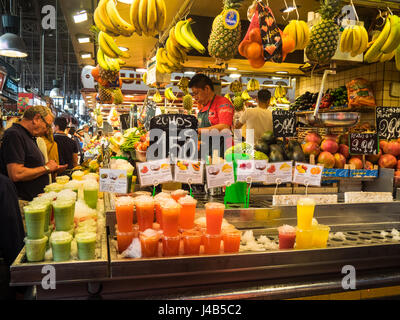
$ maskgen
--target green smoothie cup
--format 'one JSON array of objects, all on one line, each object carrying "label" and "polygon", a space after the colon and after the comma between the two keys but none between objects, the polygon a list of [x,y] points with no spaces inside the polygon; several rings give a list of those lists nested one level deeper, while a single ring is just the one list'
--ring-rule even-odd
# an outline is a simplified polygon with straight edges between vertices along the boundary
[{"label": "green smoothie cup", "polygon": [[[51,227],[50,225],[48,230],[44,232],[44,234],[49,240],[50,238],[50,237],[53,231],[52,229],[52,225]],[[46,250],[48,250],[50,246],[50,241],[47,241],[46,248]]]},{"label": "green smoothie cup", "polygon": [[51,215],[52,209],[52,200],[48,199],[49,198],[36,197],[30,202],[33,204],[37,203],[41,203],[45,205],[46,207],[45,215],[44,232],[47,232],[49,229]]},{"label": "green smoothie cup", "polygon": [[55,226],[57,231],[69,231],[72,227],[73,229],[73,222],[74,208],[75,202],[70,200],[57,200],[53,202],[53,208],[54,212]]},{"label": "green smoothie cup", "polygon": [[97,182],[93,180],[88,180],[84,182],[83,190],[85,203],[91,208],[93,209],[97,209],[98,195],[98,193],[99,187]]},{"label": "green smoothie cup", "polygon": [[53,183],[48,185],[44,188],[45,193],[52,192],[52,191],[57,192],[61,191],[64,187],[64,185],[62,184],[57,183]]},{"label": "green smoothie cup", "polygon": [[48,242],[48,238],[49,237],[45,236],[43,238],[39,239],[30,239],[26,238],[24,239],[25,243],[26,253],[27,260],[30,262],[36,262],[43,261],[45,256],[46,248]]},{"label": "green smoothie cup", "polygon": [[60,231],[58,232],[53,232],[51,235],[50,239],[51,249],[52,247],[53,260],[57,262],[62,261],[67,261],[71,259],[71,242],[73,238],[68,232]]},{"label": "green smoothie cup", "polygon": [[78,256],[79,260],[91,260],[96,259],[96,240],[97,234],[95,233],[85,232],[87,233],[83,233],[77,234],[75,238],[77,242],[78,252]]},{"label": "green smoothie cup", "polygon": [[32,203],[23,208],[24,212],[28,239],[42,239],[44,236],[45,219],[46,211],[46,205],[39,203]]}]

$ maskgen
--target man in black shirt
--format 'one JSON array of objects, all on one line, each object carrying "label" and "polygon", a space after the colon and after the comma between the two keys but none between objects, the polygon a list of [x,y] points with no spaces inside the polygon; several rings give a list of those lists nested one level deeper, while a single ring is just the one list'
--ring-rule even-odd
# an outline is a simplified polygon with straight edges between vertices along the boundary
[{"label": "man in black shirt", "polygon": [[37,145],[36,138],[44,135],[52,124],[54,117],[50,109],[43,106],[32,106],[25,111],[21,120],[5,131],[1,142],[0,153],[0,169],[1,173],[9,177],[15,184],[18,194],[20,200],[30,201],[39,194],[43,192],[44,188],[49,182],[48,174],[51,173],[64,170],[65,167],[57,165],[56,161],[52,160],[45,164],[43,155]]},{"label": "man in black shirt", "polygon": [[59,162],[61,166],[66,164],[68,169],[72,169],[77,166],[78,160],[78,148],[76,142],[70,138],[64,133],[67,127],[67,119],[63,117],[57,117],[54,121],[55,130],[54,139],[57,143],[59,156]]}]

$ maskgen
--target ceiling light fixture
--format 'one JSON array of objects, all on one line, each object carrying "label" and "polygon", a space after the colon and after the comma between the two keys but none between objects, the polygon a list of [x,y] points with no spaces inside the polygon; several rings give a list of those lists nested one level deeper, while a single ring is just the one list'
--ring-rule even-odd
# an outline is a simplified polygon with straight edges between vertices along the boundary
[{"label": "ceiling light fixture", "polygon": [[280,77],[273,77],[270,79],[275,80],[282,80],[282,78]]},{"label": "ceiling light fixture", "polygon": [[235,79],[242,77],[240,76],[242,75],[237,73],[233,73],[229,75],[230,78]]},{"label": "ceiling light fixture", "polygon": [[185,71],[184,74],[187,75],[191,76],[196,74],[196,72],[192,71]]},{"label": "ceiling light fixture", "polygon": [[83,11],[80,11],[75,14],[74,14],[73,18],[75,23],[80,23],[85,21],[89,18],[88,17],[86,10],[81,10]]},{"label": "ceiling light fixture", "polygon": [[236,71],[239,69],[235,67],[228,67],[227,70],[232,71]]},{"label": "ceiling light fixture", "polygon": [[287,74],[290,72],[286,71],[277,71],[274,73],[279,74]]},{"label": "ceiling light fixture", "polygon": [[91,58],[91,53],[81,53],[81,57],[82,59],[86,59]]},{"label": "ceiling light fixture", "polygon": [[79,43],[81,44],[85,43],[89,43],[91,41],[89,36],[85,35],[81,35],[83,36],[80,36],[77,38]]},{"label": "ceiling light fixture", "polygon": [[280,10],[284,13],[289,13],[294,11],[295,9],[296,11],[296,7],[290,6],[289,6],[286,8]]},{"label": "ceiling light fixture", "polygon": [[129,49],[125,47],[120,46],[118,47],[121,51],[125,51],[124,52],[129,50]]},{"label": "ceiling light fixture", "polygon": [[17,35],[19,31],[20,18],[17,16],[6,14],[2,16],[2,21],[4,34],[0,38],[0,55],[2,56],[18,58],[24,58],[28,56],[26,46],[24,42],[21,37]]},{"label": "ceiling light fixture", "polygon": [[140,73],[144,73],[148,71],[146,70],[148,69],[138,68],[137,67],[136,72]]},{"label": "ceiling light fixture", "polygon": [[49,96],[52,98],[59,98],[59,99],[63,98],[63,96],[60,91],[60,84],[59,80],[53,80],[53,88],[50,93]]}]

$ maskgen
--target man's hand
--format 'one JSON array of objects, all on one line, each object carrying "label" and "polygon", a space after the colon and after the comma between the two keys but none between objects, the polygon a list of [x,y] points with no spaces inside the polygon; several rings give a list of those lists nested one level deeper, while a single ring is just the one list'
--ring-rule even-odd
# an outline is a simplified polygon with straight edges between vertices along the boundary
[{"label": "man's hand", "polygon": [[54,160],[50,160],[47,164],[46,162],[46,165],[49,169],[51,173],[56,172],[58,170],[59,166]]},{"label": "man's hand", "polygon": [[69,164],[64,164],[66,165],[58,165],[57,173],[61,173],[65,171],[67,169],[68,165]]}]

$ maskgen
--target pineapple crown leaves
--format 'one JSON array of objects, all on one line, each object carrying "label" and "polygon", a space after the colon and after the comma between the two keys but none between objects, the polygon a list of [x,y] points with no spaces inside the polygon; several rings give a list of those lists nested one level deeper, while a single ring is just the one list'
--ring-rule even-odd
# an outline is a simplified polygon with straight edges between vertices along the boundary
[{"label": "pineapple crown leaves", "polygon": [[320,6],[319,13],[320,13],[322,18],[325,19],[332,19],[336,17],[336,16],[340,11],[343,5],[343,0],[320,0],[321,8]]},{"label": "pineapple crown leaves", "polygon": [[89,32],[91,36],[94,40],[96,45],[98,45],[98,36],[101,30],[97,27],[97,26],[93,25],[89,28]]},{"label": "pineapple crown leaves", "polygon": [[224,0],[223,7],[224,10],[229,9],[236,9],[236,10],[240,9],[244,1],[245,0]]}]

